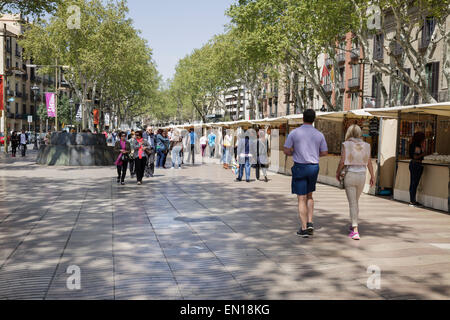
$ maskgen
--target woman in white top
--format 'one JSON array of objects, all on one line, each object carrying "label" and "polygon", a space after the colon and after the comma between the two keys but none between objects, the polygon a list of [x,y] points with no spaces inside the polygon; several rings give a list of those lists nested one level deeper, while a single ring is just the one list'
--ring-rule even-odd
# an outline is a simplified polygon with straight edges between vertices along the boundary
[{"label": "woman in white top", "polygon": [[360,240],[358,225],[359,206],[358,203],[364,187],[366,179],[366,170],[368,167],[371,178],[370,181],[371,188],[374,184],[374,175],[373,168],[370,156],[371,152],[369,144],[364,142],[361,138],[362,136],[361,128],[357,125],[351,125],[347,131],[343,145],[340,162],[336,174],[337,181],[341,181],[343,168],[345,171],[344,185],[349,204],[350,212],[350,216],[352,224],[350,228],[350,232],[349,237],[355,240]]}]

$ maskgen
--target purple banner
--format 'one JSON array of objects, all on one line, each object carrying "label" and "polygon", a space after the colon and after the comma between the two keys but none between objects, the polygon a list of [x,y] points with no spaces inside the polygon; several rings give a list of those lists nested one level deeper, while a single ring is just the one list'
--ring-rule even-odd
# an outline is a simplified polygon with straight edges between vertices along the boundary
[{"label": "purple banner", "polygon": [[56,116],[55,111],[55,93],[45,93],[46,99],[47,112],[48,116],[49,117],[51,118]]}]

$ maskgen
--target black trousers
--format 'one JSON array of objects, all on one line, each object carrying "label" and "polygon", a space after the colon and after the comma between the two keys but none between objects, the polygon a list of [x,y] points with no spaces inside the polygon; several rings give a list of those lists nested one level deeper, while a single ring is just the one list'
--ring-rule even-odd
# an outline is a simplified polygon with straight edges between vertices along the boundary
[{"label": "black trousers", "polygon": [[213,146],[211,147],[210,145],[210,158],[214,158],[215,152],[215,146]]},{"label": "black trousers", "polygon": [[12,145],[12,156],[16,157],[14,156],[16,156],[17,146],[18,145]]},{"label": "black trousers", "polygon": [[135,169],[135,159],[131,159],[129,162],[130,175],[133,177],[136,174]]},{"label": "black trousers", "polygon": [[409,165],[410,175],[410,190],[409,188],[410,194],[410,202],[415,203],[416,199],[417,189],[420,182],[421,177],[423,173],[424,168],[422,164],[415,161],[411,161]]},{"label": "black trousers", "polygon": [[152,153],[148,156],[147,161],[145,172],[145,175],[148,176],[152,176],[154,175],[155,163],[155,153],[153,150]]},{"label": "black trousers", "polygon": [[128,164],[128,161],[123,161],[123,164],[121,166],[117,166],[118,178],[122,182],[126,181],[125,180],[126,173]]},{"label": "black trousers", "polygon": [[188,163],[191,156],[192,156],[192,163],[194,166],[195,160],[195,146],[196,145],[192,144],[191,143],[190,150],[188,161]]},{"label": "black trousers", "polygon": [[135,167],[137,180],[138,182],[142,182],[142,181],[144,174],[147,161],[147,158],[145,157],[141,158],[143,159],[136,158],[135,161]]}]

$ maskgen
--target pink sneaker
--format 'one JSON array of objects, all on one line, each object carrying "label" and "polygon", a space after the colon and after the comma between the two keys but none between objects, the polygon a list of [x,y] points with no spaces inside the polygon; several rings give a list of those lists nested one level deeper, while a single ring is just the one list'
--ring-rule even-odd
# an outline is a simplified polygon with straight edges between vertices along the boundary
[{"label": "pink sneaker", "polygon": [[350,238],[354,240],[360,240],[360,236],[359,233],[352,231],[351,231],[349,235]]}]

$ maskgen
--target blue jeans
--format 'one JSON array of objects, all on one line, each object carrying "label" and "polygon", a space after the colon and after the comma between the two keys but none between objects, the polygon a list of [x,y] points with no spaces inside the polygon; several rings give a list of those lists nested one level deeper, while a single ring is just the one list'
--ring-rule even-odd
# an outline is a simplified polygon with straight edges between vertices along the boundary
[{"label": "blue jeans", "polygon": [[176,168],[181,166],[181,160],[180,153],[182,148],[181,146],[177,146],[172,149],[171,158],[172,156],[172,165],[175,169]]},{"label": "blue jeans", "polygon": [[166,154],[160,149],[158,150],[157,151],[157,155],[158,153],[156,168],[161,168],[159,167],[163,168],[164,160],[166,156]]},{"label": "blue jeans", "polygon": [[245,165],[244,164],[240,164],[239,167],[239,173],[238,180],[242,180],[243,175],[244,167],[245,166],[245,170],[246,180],[249,181],[250,179],[251,170],[251,166],[249,161],[249,157],[246,157],[245,160]]}]

